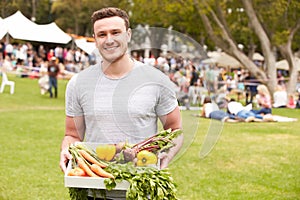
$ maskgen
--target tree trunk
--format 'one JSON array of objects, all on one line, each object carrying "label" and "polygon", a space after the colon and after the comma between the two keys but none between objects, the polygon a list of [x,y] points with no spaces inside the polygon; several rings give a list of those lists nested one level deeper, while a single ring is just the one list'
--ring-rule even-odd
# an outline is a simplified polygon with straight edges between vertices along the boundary
[{"label": "tree trunk", "polygon": [[[222,31],[222,38],[218,37],[220,36],[215,35],[214,30],[207,16],[207,12],[202,12],[200,7],[198,3],[198,1],[194,0],[194,3],[197,9],[201,18],[205,28],[211,40],[215,42],[215,44],[228,54],[234,57],[235,58],[243,64],[250,72],[252,74],[263,83],[267,84],[267,77],[263,70],[258,68],[252,60],[252,59],[248,58],[245,54],[238,49],[236,43],[230,35],[225,27],[212,10],[210,10],[211,14],[212,15],[214,20],[219,27]],[[205,1],[202,1],[203,4],[205,4]]]},{"label": "tree trunk", "polygon": [[289,73],[290,73],[288,82],[287,86],[287,90],[288,94],[292,94],[295,91],[298,77],[298,68],[296,65],[296,61],[291,49],[292,43],[293,38],[296,32],[299,30],[300,26],[300,21],[299,19],[294,28],[292,28],[288,37],[286,44],[280,45],[278,47],[280,51],[283,56],[287,61],[289,66]]},{"label": "tree trunk", "polygon": [[275,56],[272,50],[273,48],[271,44],[270,40],[267,34],[260,23],[253,7],[251,1],[247,0],[242,0],[246,14],[247,14],[250,22],[251,27],[258,37],[259,38],[262,50],[265,57],[265,64],[267,69],[266,74],[267,72],[267,77],[266,84],[272,94],[273,94],[276,88],[277,84],[277,71],[275,66],[276,60]]},{"label": "tree trunk", "polygon": [[297,82],[298,74],[298,69],[296,65],[296,61],[291,50],[291,48],[289,48],[289,44],[287,42],[287,44],[279,46],[279,49],[284,58],[287,60],[289,67],[289,79],[287,85],[287,92],[288,94],[292,94],[295,90]]}]

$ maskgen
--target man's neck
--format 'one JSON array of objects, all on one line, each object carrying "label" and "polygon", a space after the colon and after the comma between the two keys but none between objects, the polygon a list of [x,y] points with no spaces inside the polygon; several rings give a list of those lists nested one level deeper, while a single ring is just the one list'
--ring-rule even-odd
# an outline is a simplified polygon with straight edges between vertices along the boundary
[{"label": "man's neck", "polygon": [[127,54],[120,59],[116,61],[112,62],[103,61],[102,64],[102,70],[105,75],[110,78],[120,78],[122,77],[132,70],[134,63],[133,59]]}]

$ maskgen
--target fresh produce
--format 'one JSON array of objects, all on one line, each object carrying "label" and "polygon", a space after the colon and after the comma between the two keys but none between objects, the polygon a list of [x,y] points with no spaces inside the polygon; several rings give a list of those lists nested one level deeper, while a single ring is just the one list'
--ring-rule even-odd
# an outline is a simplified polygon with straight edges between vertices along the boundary
[{"label": "fresh produce", "polygon": [[106,166],[106,165],[98,161],[86,151],[81,149],[78,150],[78,151],[81,156],[88,161],[93,164],[95,164],[103,168],[107,167]]},{"label": "fresh produce", "polygon": [[138,152],[142,150],[147,150],[155,153],[159,152],[166,151],[175,145],[172,141],[174,139],[180,135],[181,133],[182,135],[182,131],[183,130],[179,129],[173,131],[170,129],[166,129],[168,130],[164,130],[149,138],[139,143],[135,144],[132,148],[136,150]]},{"label": "fresh produce", "polygon": [[106,179],[104,182],[108,190],[112,190],[116,185],[118,181],[126,180],[130,183],[130,187],[128,189],[126,193],[126,199],[133,200],[139,199],[140,200],[147,200],[151,199],[160,200],[177,200],[176,191],[177,191],[176,186],[172,177],[168,170],[169,169],[164,169],[160,170],[154,167],[135,167],[132,162],[122,164],[113,164],[109,165],[106,169],[114,175],[115,179]]},{"label": "fresh produce", "polygon": [[74,156],[77,157],[79,153],[80,155],[78,156],[83,157],[83,158],[91,163],[97,164],[103,168],[105,168],[108,164],[108,162],[100,159],[97,155],[95,151],[86,146],[81,143],[78,144],[74,145],[75,144],[71,145],[70,144],[69,151],[73,156],[73,162],[74,160]]},{"label": "fresh produce", "polygon": [[120,142],[114,146],[116,146],[116,153],[120,153],[125,147],[126,146],[126,142]]},{"label": "fresh produce", "polygon": [[[134,160],[136,158],[137,152],[136,153],[135,149],[129,148],[125,148],[124,150],[123,148],[123,152],[122,150],[119,155],[122,155],[123,153],[124,160],[125,162],[129,162]],[[120,158],[120,160],[119,163],[121,160]]]},{"label": "fresh produce", "polygon": [[114,178],[114,177],[103,169],[101,169],[105,167],[109,164],[105,162],[100,160],[94,152],[83,145],[81,144],[79,145],[72,145],[69,147],[69,151],[72,155],[73,159],[72,164],[72,169],[78,168],[78,167],[82,169],[86,174],[88,176],[93,177]]},{"label": "fresh produce", "polygon": [[[133,145],[123,142],[114,145],[112,144],[98,145],[94,151],[90,149],[81,143],[69,146],[69,150],[73,157],[72,164],[72,170],[79,168],[83,170],[88,176],[105,178],[104,183],[107,190],[111,190],[115,188],[117,184],[122,181],[128,181],[130,185],[126,193],[126,199],[132,199],[146,200],[150,199],[163,200],[177,200],[176,193],[176,186],[170,173],[165,169],[160,170],[157,165],[158,163],[158,153],[162,152],[166,152],[175,145],[172,140],[181,134],[182,130],[164,130],[145,140]],[[69,188],[70,197],[74,200],[85,200],[86,199],[87,190],[80,188]],[[89,189],[92,191],[97,189]]]},{"label": "fresh produce", "polygon": [[68,172],[68,174],[66,175],[71,176],[87,176],[87,175],[84,170],[79,167],[76,167],[72,169]]},{"label": "fresh produce", "polygon": [[116,153],[116,146],[113,144],[100,144],[100,145],[96,147],[96,152],[99,158],[103,160],[110,161],[113,159]]},{"label": "fresh produce", "polygon": [[100,177],[97,175],[92,171],[88,165],[82,158],[78,157],[76,159],[78,166],[84,170],[88,176],[93,177]]},{"label": "fresh produce", "polygon": [[[167,169],[160,170],[154,167],[135,167],[131,161],[127,163],[123,164],[110,163],[105,169],[109,172],[114,175],[115,179],[105,179],[104,182],[107,190],[111,190],[115,188],[117,183],[124,180],[129,181],[130,185],[126,192],[126,199],[131,200],[169,200],[178,200],[176,193],[177,191],[176,185],[171,175]],[[72,200],[87,200],[87,190],[80,188],[69,188],[69,193]],[[92,192],[96,189],[91,189]]]},{"label": "fresh produce", "polygon": [[96,164],[92,164],[91,167],[90,167],[93,172],[102,177],[109,178],[115,179],[113,178],[115,177],[111,174],[107,172],[98,165]]},{"label": "fresh produce", "polygon": [[116,156],[115,154],[114,160],[118,162],[119,163],[134,162],[137,155],[140,151],[146,150],[155,154],[156,155],[160,152],[167,151],[172,147],[175,145],[172,140],[182,134],[182,130],[178,129],[173,131],[171,129],[167,129],[167,130],[160,131],[160,132],[153,136],[148,138],[145,140],[133,145],[125,144],[120,152]]},{"label": "fresh produce", "polygon": [[156,165],[158,160],[156,155],[153,153],[147,150],[144,150],[140,151],[137,155],[137,161],[136,165],[139,166],[145,166],[152,165]]}]

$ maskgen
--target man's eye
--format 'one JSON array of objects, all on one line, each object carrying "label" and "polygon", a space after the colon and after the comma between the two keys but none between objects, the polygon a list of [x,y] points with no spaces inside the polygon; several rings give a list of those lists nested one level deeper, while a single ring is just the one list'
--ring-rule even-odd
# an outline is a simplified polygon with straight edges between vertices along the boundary
[{"label": "man's eye", "polygon": [[120,31],[115,31],[111,33],[114,35],[119,35],[120,33]]},{"label": "man's eye", "polygon": [[102,38],[106,36],[106,34],[102,33],[103,34],[98,34],[98,37]]}]

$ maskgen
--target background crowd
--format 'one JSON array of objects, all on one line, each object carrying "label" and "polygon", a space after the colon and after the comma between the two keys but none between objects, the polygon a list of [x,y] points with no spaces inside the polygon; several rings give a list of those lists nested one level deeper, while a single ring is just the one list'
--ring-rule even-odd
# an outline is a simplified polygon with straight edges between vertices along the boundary
[{"label": "background crowd", "polygon": [[[222,109],[225,99],[234,98],[238,101],[243,101],[243,105],[252,104],[255,106],[259,106],[257,95],[258,95],[257,86],[261,83],[245,69],[241,68],[234,68],[203,64],[200,62],[195,62],[189,59],[174,55],[170,56],[159,55],[159,56],[142,57],[136,52],[132,52],[132,55],[135,59],[157,68],[167,75],[173,81],[177,94],[178,101],[184,108],[189,109],[203,105],[205,97],[210,96]],[[90,55],[78,48],[69,48],[58,46],[50,48],[41,44],[35,47],[29,42],[20,44],[21,43],[5,44],[3,41],[0,46],[0,70],[13,73],[20,77],[38,78],[41,89],[41,94],[47,93],[49,89],[47,76],[48,76],[49,63],[54,60],[59,68],[58,79],[69,79],[75,74],[86,68],[90,65],[96,63],[96,55]],[[300,88],[293,94],[287,94],[284,76],[285,71],[278,71],[278,82],[277,89],[271,97],[272,107],[277,108],[287,107],[290,108],[299,108]]]},{"label": "background crowd", "polygon": [[47,70],[49,62],[55,57],[56,61],[60,68],[59,78],[67,78],[89,66],[91,64],[95,62],[95,56],[89,55],[80,49],[78,48],[69,48],[58,46],[51,48],[40,45],[37,47],[35,49],[31,43],[28,42],[23,44],[15,43],[11,44],[9,43],[7,44],[1,43],[0,50],[0,65],[3,70],[14,72],[21,77],[30,77],[35,78],[40,76]]}]

